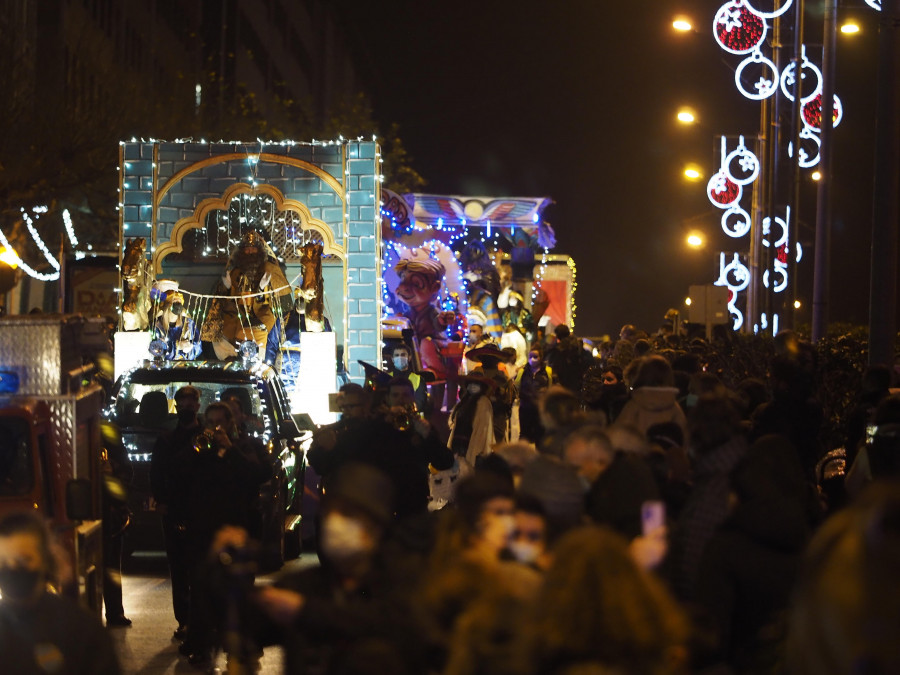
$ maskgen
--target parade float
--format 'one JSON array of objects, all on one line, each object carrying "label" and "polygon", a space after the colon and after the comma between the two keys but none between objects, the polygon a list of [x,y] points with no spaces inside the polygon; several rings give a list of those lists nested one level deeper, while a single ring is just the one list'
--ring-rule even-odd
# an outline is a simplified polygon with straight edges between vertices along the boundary
[{"label": "parade float", "polygon": [[340,377],[363,381],[361,361],[378,362],[381,333],[381,221],[378,207],[381,199],[380,151],[375,140],[342,140],[328,142],[216,143],[181,141],[134,140],[120,144],[119,235],[122,302],[115,342],[116,370],[120,373],[147,359],[150,347],[158,359],[243,359],[255,354],[283,373],[294,410],[308,413],[318,424],[332,420],[327,394],[335,392]]},{"label": "parade float", "polygon": [[555,234],[542,215],[551,199],[465,197],[418,194],[401,196],[383,188],[378,143],[360,140],[327,142],[231,143],[129,141],[120,146],[120,197],[121,303],[115,347],[118,374],[148,359],[148,350],[161,360],[222,360],[256,358],[280,371],[295,411],[307,412],[318,425],[334,419],[327,400],[342,381],[365,382],[367,366],[383,367],[383,329],[395,327],[415,342],[421,366],[435,382],[456,381],[469,324],[475,320],[498,339],[507,323],[532,339],[540,325],[574,324],[574,264],[569,257],[551,255]]},{"label": "parade float", "polygon": [[419,194],[398,195],[387,189],[383,190],[382,229],[383,306],[386,317],[398,316],[410,319],[422,348],[423,367],[435,371],[440,378],[459,365],[454,345],[464,340],[469,325],[476,322],[498,341],[510,325],[533,341],[539,329],[562,324],[574,326],[575,265],[571,257],[549,253],[556,243],[552,226],[543,218],[544,211],[552,202],[548,197],[472,197]]}]

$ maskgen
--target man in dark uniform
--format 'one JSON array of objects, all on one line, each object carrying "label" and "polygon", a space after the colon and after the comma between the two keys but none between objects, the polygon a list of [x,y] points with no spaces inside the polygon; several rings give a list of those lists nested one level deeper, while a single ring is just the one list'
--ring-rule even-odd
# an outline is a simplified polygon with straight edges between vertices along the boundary
[{"label": "man in dark uniform", "polygon": [[217,621],[210,607],[209,568],[210,546],[217,531],[228,524],[253,532],[255,524],[254,507],[260,486],[272,476],[273,468],[260,439],[239,433],[230,407],[227,403],[217,402],[209,405],[205,411],[203,431],[193,441],[193,456],[187,471],[187,531],[189,535],[188,549],[190,564],[190,612],[188,637],[180,649],[193,665],[207,664],[211,659]]},{"label": "man in dark uniform", "polygon": [[190,602],[188,543],[186,528],[187,514],[187,467],[190,463],[195,437],[201,430],[198,414],[200,407],[200,391],[193,386],[185,386],[176,391],[174,398],[178,420],[175,429],[160,436],[153,450],[151,459],[150,478],[152,495],[161,516],[167,556],[172,584],[173,609],[177,625],[174,635],[176,639],[182,640],[186,637]]}]

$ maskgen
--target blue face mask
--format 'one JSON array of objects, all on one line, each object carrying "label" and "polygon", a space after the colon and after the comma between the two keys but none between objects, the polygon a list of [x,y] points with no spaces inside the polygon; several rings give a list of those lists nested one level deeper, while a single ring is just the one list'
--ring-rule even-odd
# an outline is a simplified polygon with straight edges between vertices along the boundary
[{"label": "blue face mask", "polygon": [[393,358],[394,364],[397,370],[406,370],[409,364],[409,359],[405,356],[398,356]]}]

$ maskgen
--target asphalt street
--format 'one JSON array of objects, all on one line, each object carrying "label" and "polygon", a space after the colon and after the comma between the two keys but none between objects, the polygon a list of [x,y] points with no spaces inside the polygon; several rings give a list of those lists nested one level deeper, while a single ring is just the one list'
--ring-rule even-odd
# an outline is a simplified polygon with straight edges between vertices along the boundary
[{"label": "asphalt street", "polygon": [[[171,590],[165,558],[163,554],[144,554],[132,558],[123,576],[123,602],[126,615],[134,622],[130,628],[110,628],[116,646],[123,672],[129,675],[159,675],[177,673],[182,674],[203,672],[188,664],[186,659],[177,652],[179,644],[172,637],[176,625],[171,606]],[[282,672],[282,654],[279,647],[266,648],[260,663],[260,674],[275,675]],[[289,562],[279,574],[317,563],[315,554],[304,554],[300,559]],[[220,654],[215,661],[216,672],[226,672],[226,657]],[[269,583],[276,575],[259,578],[258,583]]]}]

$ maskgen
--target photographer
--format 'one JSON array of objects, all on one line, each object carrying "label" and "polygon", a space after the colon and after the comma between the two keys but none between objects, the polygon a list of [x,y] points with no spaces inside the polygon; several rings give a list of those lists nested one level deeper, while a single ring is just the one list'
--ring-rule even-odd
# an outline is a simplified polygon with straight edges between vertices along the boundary
[{"label": "photographer", "polygon": [[189,629],[187,639],[180,649],[192,664],[203,664],[209,662],[215,641],[215,625],[209,610],[209,567],[208,552],[215,533],[224,526],[230,525],[248,529],[254,524],[253,507],[260,485],[272,476],[272,464],[260,440],[250,436],[241,436],[236,427],[231,409],[226,403],[217,402],[209,405],[205,412],[203,429],[194,439],[195,460],[191,468],[187,482],[188,498],[187,526],[191,575]]}]

